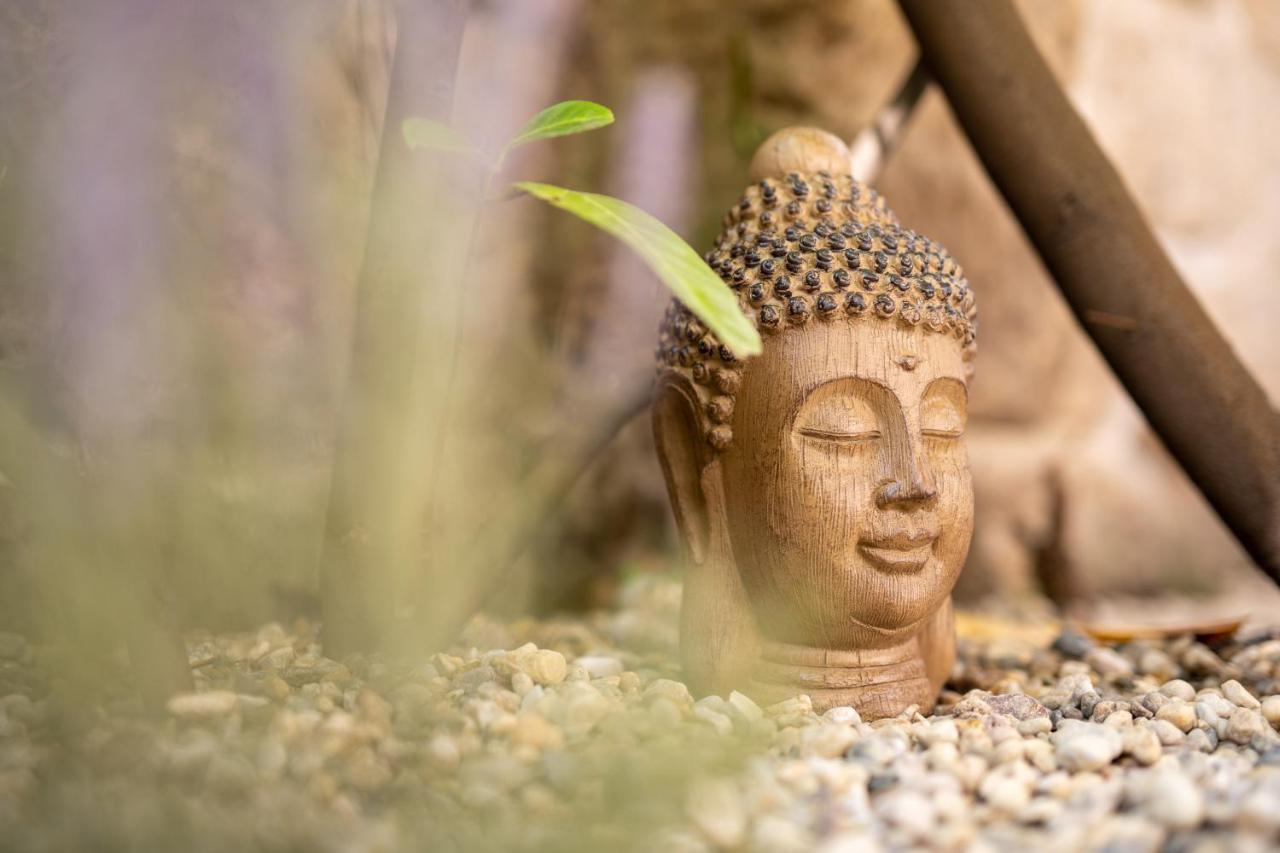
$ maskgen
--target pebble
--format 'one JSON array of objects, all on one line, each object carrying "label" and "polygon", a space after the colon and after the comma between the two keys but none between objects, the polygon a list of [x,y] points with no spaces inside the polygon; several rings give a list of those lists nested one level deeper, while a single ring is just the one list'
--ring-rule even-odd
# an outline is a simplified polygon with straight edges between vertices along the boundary
[{"label": "pebble", "polygon": [[1108,765],[1121,754],[1123,742],[1122,737],[1114,731],[1096,723],[1078,723],[1074,726],[1060,729],[1055,734],[1055,752],[1057,760],[1063,767],[1072,772],[1095,770]]},{"label": "pebble", "polygon": [[1190,731],[1197,721],[1197,715],[1195,706],[1188,702],[1178,699],[1173,699],[1158,710],[1155,716],[1157,720],[1167,721],[1184,733]]},{"label": "pebble", "polygon": [[575,659],[574,664],[582,667],[593,678],[605,678],[613,676],[620,676],[624,670],[622,662],[616,658],[604,656],[584,656]]},{"label": "pebble", "polygon": [[[728,698],[727,703],[742,719],[749,723],[754,723],[764,718],[764,712],[756,702],[749,697],[737,691],[733,691]],[[826,714],[839,711],[848,712],[842,719],[837,720],[833,717],[826,717],[834,722],[856,723],[861,721],[856,712],[853,708],[832,708]]]},{"label": "pebble", "polygon": [[1222,682],[1221,689],[1223,697],[1238,707],[1253,710],[1259,709],[1261,705],[1257,698],[1252,695],[1239,681],[1233,679]]},{"label": "pebble", "polygon": [[1105,677],[1114,678],[1131,676],[1134,672],[1134,667],[1132,663],[1113,649],[1106,646],[1098,646],[1085,653],[1084,660],[1092,669]]},{"label": "pebble", "polygon": [[1263,716],[1273,727],[1280,728],[1280,695],[1272,695],[1266,697],[1261,704],[1261,712]]},{"label": "pebble", "polygon": [[726,780],[699,780],[692,787],[687,798],[686,813],[692,822],[712,844],[722,848],[733,848],[739,846],[744,839],[747,827],[747,817],[742,799],[733,784]]},{"label": "pebble", "polygon": [[1140,765],[1151,765],[1159,761],[1163,754],[1163,748],[1160,739],[1150,727],[1144,726],[1131,726],[1123,730],[1122,739],[1122,746],[1124,753],[1133,757]]},{"label": "pebble", "polygon": [[177,694],[168,700],[167,708],[170,713],[179,718],[209,718],[227,716],[237,709],[239,703],[237,696],[234,692],[223,690],[214,690],[206,692]]},{"label": "pebble", "polygon": [[1171,698],[1178,699],[1188,702],[1194,701],[1196,697],[1196,692],[1194,687],[1186,681],[1181,679],[1176,679],[1165,682],[1160,688],[1160,693]]},{"label": "pebble", "polygon": [[1248,745],[1256,737],[1272,733],[1269,726],[1258,712],[1243,707],[1237,709],[1226,721],[1225,730],[1221,733],[1224,739],[1240,745]]},{"label": "pebble", "polygon": [[1185,733],[1175,725],[1167,720],[1161,719],[1149,721],[1149,726],[1161,743],[1166,746],[1174,746],[1183,742],[1185,738]]},{"label": "pebble", "polygon": [[1151,772],[1142,782],[1141,805],[1144,813],[1157,822],[1173,830],[1188,830],[1197,827],[1203,821],[1205,809],[1200,789],[1188,776],[1176,771]]},{"label": "pebble", "polygon": [[1067,657],[1078,659],[1083,658],[1095,645],[1094,641],[1086,635],[1069,628],[1065,628],[1054,641],[1052,646],[1053,650]]},{"label": "pebble", "polygon": [[567,675],[568,667],[567,661],[561,653],[552,650],[540,649],[523,658],[520,663],[522,669],[537,685],[555,685],[564,681]]}]

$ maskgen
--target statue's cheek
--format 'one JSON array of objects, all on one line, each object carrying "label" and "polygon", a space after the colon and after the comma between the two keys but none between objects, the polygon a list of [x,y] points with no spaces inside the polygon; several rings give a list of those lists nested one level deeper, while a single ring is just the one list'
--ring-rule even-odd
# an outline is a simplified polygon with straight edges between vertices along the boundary
[{"label": "statue's cheek", "polygon": [[809,448],[805,454],[804,464],[796,470],[792,488],[796,492],[795,502],[810,526],[810,537],[818,546],[820,554],[824,550],[834,557],[841,558],[845,549],[842,543],[856,544],[859,531],[869,520],[869,515],[875,512],[874,492],[880,453],[874,441],[858,445],[843,445],[829,444]]}]

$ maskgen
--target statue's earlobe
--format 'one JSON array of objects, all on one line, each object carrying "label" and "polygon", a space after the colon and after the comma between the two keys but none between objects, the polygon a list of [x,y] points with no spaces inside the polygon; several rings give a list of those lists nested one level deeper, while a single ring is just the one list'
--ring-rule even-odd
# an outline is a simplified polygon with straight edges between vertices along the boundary
[{"label": "statue's earlobe", "polygon": [[685,575],[681,621],[681,651],[687,681],[695,691],[725,693],[747,682],[751,663],[758,658],[758,632],[741,579],[732,558],[732,547],[725,522],[725,500],[720,461],[705,436],[705,425],[699,420],[694,389],[677,378],[664,380],[653,405],[653,421],[656,444],[678,527],[690,562]]},{"label": "statue's earlobe", "polygon": [[691,390],[674,383],[664,383],[657,393],[653,406],[653,425],[656,445],[679,531],[693,561],[700,565],[706,558],[710,536],[710,510],[702,481],[703,468],[711,462],[711,450],[704,438]]}]

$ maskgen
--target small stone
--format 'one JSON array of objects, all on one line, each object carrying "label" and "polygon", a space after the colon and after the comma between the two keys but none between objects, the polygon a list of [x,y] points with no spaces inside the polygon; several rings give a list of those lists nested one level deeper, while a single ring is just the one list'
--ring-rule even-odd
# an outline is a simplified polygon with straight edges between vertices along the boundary
[{"label": "small stone", "polygon": [[451,737],[441,734],[432,738],[427,746],[427,755],[431,762],[437,767],[448,770],[456,769],[459,765],[461,758],[461,753],[457,742]]},{"label": "small stone", "polygon": [[1097,723],[1079,723],[1055,733],[1055,753],[1058,761],[1064,768],[1072,772],[1094,770],[1108,765],[1120,755],[1123,743],[1119,734]]},{"label": "small stone", "polygon": [[927,747],[937,743],[959,743],[959,733],[955,721],[950,718],[941,718],[931,722],[918,736],[921,743]]},{"label": "small stone", "polygon": [[805,829],[782,816],[774,815],[764,815],[755,821],[751,838],[751,849],[760,853],[805,853],[813,848],[813,840]]},{"label": "small stone", "polygon": [[1009,814],[1014,814],[1027,805],[1031,798],[1030,789],[1026,782],[1009,775],[992,773],[979,786],[979,795],[993,807]]},{"label": "small stone", "polygon": [[616,658],[605,656],[584,656],[576,659],[574,663],[584,668],[592,678],[604,678],[621,675],[624,670],[622,662]]},{"label": "small stone", "polygon": [[1131,676],[1135,673],[1133,666],[1128,660],[1113,649],[1105,646],[1100,646],[1092,649],[1085,655],[1084,660],[1094,671],[1107,678],[1117,678]]},{"label": "small stone", "polygon": [[1192,730],[1185,738],[1186,745],[1191,749],[1206,753],[1211,752],[1215,749],[1217,741],[1216,737],[1209,734],[1212,730],[1207,730],[1198,728]]},{"label": "small stone", "polygon": [[1163,753],[1162,745],[1155,732],[1146,726],[1133,726],[1124,730],[1122,734],[1124,753],[1129,755],[1141,765],[1152,765],[1160,759]]},{"label": "small stone", "polygon": [[693,704],[693,699],[687,687],[683,683],[669,679],[660,678],[653,681],[644,691],[645,699],[651,699],[657,697],[665,698],[679,708],[687,708]]},{"label": "small stone", "polygon": [[1171,698],[1178,699],[1188,702],[1195,700],[1195,689],[1187,681],[1180,679],[1176,679],[1165,682],[1160,689],[1160,693]]},{"label": "small stone", "polygon": [[535,686],[532,678],[526,672],[518,671],[511,676],[511,686],[516,695],[522,697],[526,695]]},{"label": "small stone", "polygon": [[1247,746],[1254,737],[1270,733],[1270,728],[1261,715],[1256,711],[1246,708],[1239,708],[1227,719],[1223,738],[1234,743]]},{"label": "small stone", "polygon": [[1159,678],[1167,679],[1176,674],[1178,668],[1174,659],[1160,649],[1151,648],[1143,651],[1138,659],[1137,668],[1139,673]]},{"label": "small stone", "polygon": [[1280,728],[1280,695],[1272,695],[1266,697],[1261,704],[1261,712],[1263,716],[1273,727]]},{"label": "small stone", "polygon": [[511,742],[518,746],[528,746],[540,750],[561,748],[564,744],[564,737],[562,732],[540,715],[532,713],[523,713],[517,716],[514,728],[510,734]]},{"label": "small stone", "polygon": [[1021,693],[991,696],[986,698],[986,702],[993,712],[1012,717],[1016,720],[1023,721],[1037,717],[1048,718],[1050,709],[1030,696]]},{"label": "small stone", "polygon": [[727,736],[731,734],[733,729],[733,721],[725,714],[701,704],[694,706],[693,713],[693,718],[708,724],[721,736]]},{"label": "small stone", "polygon": [[210,718],[230,715],[238,706],[237,694],[223,689],[198,693],[178,694],[170,698],[167,704],[168,711],[175,716],[182,718]]},{"label": "small stone", "polygon": [[1173,746],[1182,743],[1186,735],[1175,725],[1167,720],[1157,719],[1149,721],[1148,725],[1164,746]]},{"label": "small stone", "polygon": [[1233,679],[1223,682],[1221,688],[1224,697],[1238,707],[1253,710],[1259,709],[1261,705],[1257,698],[1251,693],[1237,680]]},{"label": "small stone", "polygon": [[1103,719],[1103,723],[1111,728],[1124,731],[1133,725],[1133,713],[1125,708],[1120,710],[1116,710],[1109,714]]},{"label": "small stone", "polygon": [[1165,705],[1174,700],[1169,696],[1159,691],[1152,691],[1143,695],[1138,704],[1153,715],[1157,712]]},{"label": "small stone", "polygon": [[379,790],[391,782],[393,774],[388,763],[367,746],[354,751],[346,760],[344,778],[349,785],[358,790],[367,793]]},{"label": "small stone", "polygon": [[291,689],[287,682],[283,679],[275,675],[271,675],[261,681],[259,688],[265,696],[278,702],[283,702],[288,699],[291,694]]},{"label": "small stone", "polygon": [[1156,772],[1146,781],[1141,799],[1141,810],[1157,822],[1173,830],[1188,830],[1196,828],[1204,819],[1204,806],[1203,797],[1197,785],[1184,774],[1176,772]]},{"label": "small stone", "polygon": [[803,728],[801,736],[801,748],[803,754],[832,759],[843,756],[846,751],[858,738],[857,732],[850,726],[830,724]]},{"label": "small stone", "polygon": [[611,710],[611,705],[608,699],[592,688],[584,685],[582,689],[571,695],[565,706],[563,723],[567,732],[572,736],[582,734],[594,728]]},{"label": "small stone", "polygon": [[744,839],[747,826],[747,816],[743,807],[743,802],[734,785],[724,780],[700,780],[691,787],[686,802],[686,813],[693,824],[716,846],[727,848],[737,847]]},{"label": "small stone", "polygon": [[1047,716],[1034,717],[1021,721],[1017,724],[1017,730],[1019,734],[1025,737],[1033,737],[1040,734],[1047,734],[1052,731],[1052,723],[1049,717]]},{"label": "small stone", "polygon": [[833,723],[847,725],[856,725],[862,722],[860,715],[855,709],[849,706],[835,706],[823,713],[822,718],[827,721]]},{"label": "small stone", "polygon": [[902,830],[914,839],[924,839],[934,826],[936,811],[932,802],[920,793],[910,790],[896,789],[892,792],[883,794],[875,800],[876,811],[891,825]]},{"label": "small stone", "polygon": [[[729,706],[748,723],[753,723],[764,718],[764,712],[756,702],[749,697],[737,691],[731,691],[727,701]],[[855,719],[857,711],[853,711]]]},{"label": "small stone", "polygon": [[565,680],[568,669],[567,662],[562,654],[553,650],[541,649],[523,658],[519,663],[523,671],[538,685],[553,685],[561,683]]},{"label": "small stone", "polygon": [[1183,652],[1181,662],[1183,667],[1193,675],[1199,674],[1216,675],[1223,671],[1223,661],[1206,646],[1200,643],[1193,643]]},{"label": "small stone", "polygon": [[1157,720],[1166,720],[1185,733],[1191,730],[1195,725],[1197,718],[1195,706],[1180,699],[1173,699],[1158,710],[1155,715]]},{"label": "small stone", "polygon": [[1211,703],[1200,701],[1195,702],[1196,715],[1198,719],[1207,725],[1215,728],[1219,725],[1221,718]]},{"label": "small stone", "polygon": [[1197,703],[1203,703],[1212,709],[1220,718],[1225,719],[1230,717],[1236,709],[1235,705],[1225,698],[1219,693],[1213,690],[1202,690],[1197,695]]},{"label": "small stone", "polygon": [[1066,657],[1080,659],[1084,657],[1096,645],[1090,637],[1070,628],[1064,628],[1052,644],[1053,649]]}]

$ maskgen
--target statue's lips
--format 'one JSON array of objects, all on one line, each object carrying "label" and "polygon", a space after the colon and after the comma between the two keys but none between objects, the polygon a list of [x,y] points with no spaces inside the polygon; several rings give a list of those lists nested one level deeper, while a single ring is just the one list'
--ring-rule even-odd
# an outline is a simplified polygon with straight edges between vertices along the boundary
[{"label": "statue's lips", "polygon": [[896,537],[875,541],[863,541],[858,544],[858,551],[872,564],[883,571],[897,573],[911,573],[921,571],[933,555],[933,546],[936,539],[936,535],[921,537]]}]

